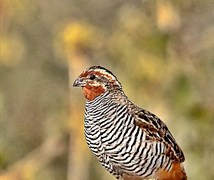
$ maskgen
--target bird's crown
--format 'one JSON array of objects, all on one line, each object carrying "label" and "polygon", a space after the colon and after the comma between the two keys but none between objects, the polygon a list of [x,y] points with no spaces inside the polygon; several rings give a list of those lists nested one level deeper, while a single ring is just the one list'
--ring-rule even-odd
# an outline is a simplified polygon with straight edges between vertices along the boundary
[{"label": "bird's crown", "polygon": [[109,70],[101,66],[91,66],[80,74],[76,81],[74,82],[74,86],[80,86],[82,87],[89,86],[93,87],[92,86],[96,87],[101,86],[106,89],[108,87],[116,87],[121,88],[121,84],[120,83],[117,79],[115,75]]},{"label": "bird's crown", "polygon": [[117,79],[115,75],[109,70],[103,67],[99,66],[91,66],[80,74],[76,80],[74,82],[73,86],[76,87],[82,87],[83,89],[83,93],[87,100],[92,100],[103,93],[107,91],[118,89],[122,89],[122,87],[120,83]]}]

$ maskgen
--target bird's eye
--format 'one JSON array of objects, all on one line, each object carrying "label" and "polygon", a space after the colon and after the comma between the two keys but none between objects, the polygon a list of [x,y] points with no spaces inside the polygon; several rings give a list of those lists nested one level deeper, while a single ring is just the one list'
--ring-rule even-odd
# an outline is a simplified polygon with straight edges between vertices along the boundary
[{"label": "bird's eye", "polygon": [[94,80],[96,76],[94,74],[90,74],[89,78],[90,80]]}]

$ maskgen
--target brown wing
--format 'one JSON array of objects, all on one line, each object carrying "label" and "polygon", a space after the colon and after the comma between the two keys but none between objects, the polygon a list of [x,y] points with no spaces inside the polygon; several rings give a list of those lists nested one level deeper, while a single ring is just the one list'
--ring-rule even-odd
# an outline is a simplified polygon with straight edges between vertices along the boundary
[{"label": "brown wing", "polygon": [[168,157],[174,161],[183,162],[184,162],[185,158],[183,153],[181,149],[177,144],[175,140],[167,127],[164,122],[163,122],[155,115],[143,109],[139,109],[135,115],[135,121],[136,125],[143,129],[142,130],[146,132],[146,139],[149,140],[153,140],[162,142],[166,145],[167,149],[165,153]]}]

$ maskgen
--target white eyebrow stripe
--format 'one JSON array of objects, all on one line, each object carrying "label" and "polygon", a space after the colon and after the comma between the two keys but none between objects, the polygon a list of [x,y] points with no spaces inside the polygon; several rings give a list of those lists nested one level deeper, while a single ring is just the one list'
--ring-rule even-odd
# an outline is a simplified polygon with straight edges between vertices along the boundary
[{"label": "white eyebrow stripe", "polygon": [[[117,79],[113,74],[109,72],[104,69],[92,69],[88,70],[88,73],[94,72],[95,74],[98,73],[102,75],[106,78],[111,82],[115,81],[113,82],[115,83],[120,87],[122,87],[120,83]],[[96,86],[95,83],[94,85]]]},{"label": "white eyebrow stripe", "polygon": [[100,69],[98,70],[92,70],[92,71],[101,73],[102,74],[108,76],[106,77],[110,77],[114,80],[116,80],[115,76],[114,76],[111,74],[105,71],[105,70]]}]

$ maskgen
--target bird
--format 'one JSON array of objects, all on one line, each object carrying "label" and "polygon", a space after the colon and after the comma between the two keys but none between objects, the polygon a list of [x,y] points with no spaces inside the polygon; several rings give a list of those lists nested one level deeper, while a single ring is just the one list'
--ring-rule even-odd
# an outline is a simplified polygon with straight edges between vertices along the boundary
[{"label": "bird", "polygon": [[187,176],[183,164],[185,160],[184,154],[164,122],[154,114],[136,105],[130,100],[128,98],[124,92],[121,84],[116,77],[111,71],[104,67],[96,65],[88,68],[81,73],[73,83],[73,87],[81,87],[84,96],[86,100],[85,106],[84,123],[84,132],[86,141],[93,154],[96,156],[101,165],[117,179],[124,180],[142,180],[146,179],[167,180],[187,180]]}]

